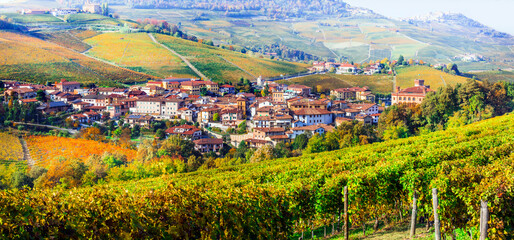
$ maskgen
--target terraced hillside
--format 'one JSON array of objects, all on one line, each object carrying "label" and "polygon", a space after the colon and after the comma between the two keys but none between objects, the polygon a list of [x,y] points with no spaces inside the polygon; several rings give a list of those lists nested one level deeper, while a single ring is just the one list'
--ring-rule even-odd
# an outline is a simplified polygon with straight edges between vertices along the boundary
[{"label": "terraced hillside", "polygon": [[[176,174],[148,180],[112,183],[107,185],[62,191],[46,190],[0,192],[0,218],[4,224],[0,225],[0,233],[2,237],[35,235],[43,237],[53,235],[65,237],[59,228],[74,229],[67,236],[97,237],[118,236],[137,238],[154,236],[183,239],[213,238],[222,239],[295,239],[314,228],[335,224],[340,227],[338,220],[342,213],[342,188],[348,185],[350,226],[360,228],[370,220],[393,222],[410,213],[411,195],[417,191],[419,216],[432,217],[432,188],[438,188],[439,206],[438,212],[443,235],[452,235],[456,228],[462,233],[478,227],[480,200],[487,200],[490,213],[489,232],[490,239],[507,239],[513,237],[514,229],[514,151],[514,114],[494,118],[463,127],[440,131],[421,136],[356,147],[330,152],[194,172],[186,174]],[[34,233],[25,232],[29,225]]]},{"label": "terraced hillside", "polygon": [[68,80],[86,83],[99,83],[104,85],[108,85],[117,82],[125,82],[144,81],[155,77],[108,64],[83,55],[62,46],[31,36],[15,32],[10,32],[0,31],[0,74],[0,79],[11,79],[30,82],[43,83],[48,81],[53,82],[63,78]]}]

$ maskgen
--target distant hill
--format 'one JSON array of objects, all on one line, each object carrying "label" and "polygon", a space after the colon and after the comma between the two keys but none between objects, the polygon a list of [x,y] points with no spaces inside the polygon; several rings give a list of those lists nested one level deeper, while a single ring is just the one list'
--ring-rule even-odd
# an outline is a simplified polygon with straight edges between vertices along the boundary
[{"label": "distant hill", "polygon": [[[10,79],[37,83],[54,82],[63,79],[85,83],[96,83],[104,85],[111,85],[117,82],[132,82],[145,81],[155,77],[149,75],[140,73],[123,68],[111,65],[83,55],[77,52],[57,44],[29,35],[17,32],[0,31],[0,73],[0,79]],[[73,32],[79,35],[80,32]]]},{"label": "distant hill", "polygon": [[[165,19],[169,22],[181,23],[181,29],[197,36],[225,44],[233,44],[253,48],[264,53],[262,46],[277,44],[300,50],[306,53],[328,59],[361,62],[386,58],[396,59],[401,55],[407,58],[419,59],[433,64],[455,62],[464,70],[485,70],[493,68],[514,68],[514,52],[510,49],[514,44],[513,38],[508,34],[497,31],[461,14],[442,14],[401,20],[397,20],[379,15],[368,9],[351,6],[340,1],[326,1],[305,3],[305,1],[251,1],[247,4],[256,8],[239,5],[237,0],[228,1],[232,4],[222,4],[216,1],[209,1],[202,5],[198,2],[184,7],[179,6],[190,1],[161,1],[150,6],[159,10],[138,9],[140,5],[112,6],[112,9],[123,17],[132,19],[145,18]],[[289,8],[275,11],[267,11],[267,5],[272,6],[279,3],[287,3]],[[467,55],[479,56],[477,61]],[[134,3],[143,3],[143,1],[130,1]],[[146,5],[154,1],[144,1]]]}]

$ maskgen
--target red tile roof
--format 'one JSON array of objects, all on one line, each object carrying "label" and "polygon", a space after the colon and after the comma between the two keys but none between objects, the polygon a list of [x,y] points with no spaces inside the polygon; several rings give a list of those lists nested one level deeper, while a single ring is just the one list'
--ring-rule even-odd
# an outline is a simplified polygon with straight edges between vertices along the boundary
[{"label": "red tile roof", "polygon": [[223,139],[211,138],[202,138],[204,139],[200,139],[193,141],[193,142],[198,145],[215,144],[223,144]]},{"label": "red tile roof", "polygon": [[333,114],[329,111],[324,109],[314,109],[308,108],[306,109],[302,109],[295,111],[294,112],[295,115],[322,115]]}]

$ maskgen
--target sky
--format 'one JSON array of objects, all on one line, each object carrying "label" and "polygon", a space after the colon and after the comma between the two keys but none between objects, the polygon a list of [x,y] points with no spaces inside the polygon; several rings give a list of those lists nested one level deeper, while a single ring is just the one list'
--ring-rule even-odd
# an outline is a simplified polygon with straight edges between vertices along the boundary
[{"label": "sky", "polygon": [[514,0],[346,0],[344,1],[355,7],[362,7],[367,8],[387,17],[396,18],[402,18],[425,15],[431,12],[448,12],[461,13],[483,24],[493,28],[499,31],[506,32],[514,36]]}]

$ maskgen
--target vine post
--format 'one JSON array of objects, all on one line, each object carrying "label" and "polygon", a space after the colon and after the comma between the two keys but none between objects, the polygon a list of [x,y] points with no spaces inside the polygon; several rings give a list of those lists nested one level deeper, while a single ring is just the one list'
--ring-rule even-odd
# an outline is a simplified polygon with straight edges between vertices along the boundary
[{"label": "vine post", "polygon": [[487,201],[481,200],[480,217],[480,240],[484,240],[487,239],[488,223],[489,217],[489,213],[487,205]]},{"label": "vine post", "polygon": [[413,196],[413,201],[412,210],[411,221],[410,234],[410,238],[413,239],[415,235],[416,226],[416,222],[417,206],[417,200],[416,191],[414,191]]},{"label": "vine post", "polygon": [[344,188],[344,236],[345,240],[347,240],[349,239],[348,230],[348,218],[349,220],[348,213],[348,188],[346,185]]},{"label": "vine post", "polygon": [[439,206],[438,201],[438,195],[437,197],[438,192],[437,188],[433,188],[432,191],[433,208],[434,216],[434,220],[435,236],[435,240],[441,240],[440,224],[439,217],[437,210]]}]

